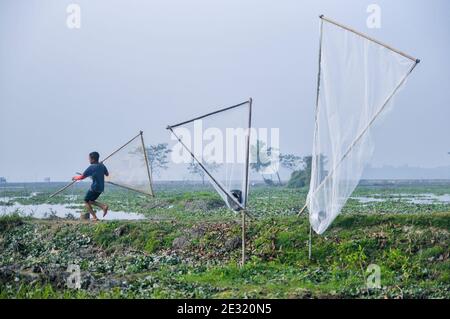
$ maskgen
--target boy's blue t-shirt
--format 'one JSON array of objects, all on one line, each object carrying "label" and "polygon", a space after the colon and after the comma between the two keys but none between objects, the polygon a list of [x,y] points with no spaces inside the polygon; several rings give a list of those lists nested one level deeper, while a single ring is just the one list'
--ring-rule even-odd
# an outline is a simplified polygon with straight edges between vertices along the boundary
[{"label": "boy's blue t-shirt", "polygon": [[104,164],[100,163],[95,163],[97,164],[92,164],[84,171],[83,176],[86,177],[92,177],[92,181],[91,190],[96,192],[101,193],[104,191],[104,176],[108,176],[109,174],[108,170],[107,169]]}]

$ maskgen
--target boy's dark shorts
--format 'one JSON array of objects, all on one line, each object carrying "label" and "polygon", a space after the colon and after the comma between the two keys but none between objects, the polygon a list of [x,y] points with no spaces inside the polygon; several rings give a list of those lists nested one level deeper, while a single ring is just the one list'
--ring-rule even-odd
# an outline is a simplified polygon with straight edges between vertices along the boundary
[{"label": "boy's dark shorts", "polygon": [[101,193],[90,190],[86,193],[84,200],[85,202],[94,201],[98,199],[98,198],[101,194]]}]

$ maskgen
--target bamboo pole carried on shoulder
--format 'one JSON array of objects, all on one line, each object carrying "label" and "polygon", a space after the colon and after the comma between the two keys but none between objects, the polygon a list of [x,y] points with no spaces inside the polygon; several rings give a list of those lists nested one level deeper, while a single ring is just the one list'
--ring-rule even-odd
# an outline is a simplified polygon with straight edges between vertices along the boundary
[{"label": "bamboo pole carried on shoulder", "polygon": [[49,198],[53,198],[55,196],[59,194],[73,185],[78,181],[75,181],[77,180],[73,181],[68,184],[55,192],[49,196]]}]

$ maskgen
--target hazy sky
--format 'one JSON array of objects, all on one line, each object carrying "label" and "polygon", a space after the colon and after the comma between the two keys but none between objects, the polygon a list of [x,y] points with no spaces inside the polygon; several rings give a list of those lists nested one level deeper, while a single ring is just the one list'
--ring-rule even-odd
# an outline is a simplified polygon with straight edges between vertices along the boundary
[{"label": "hazy sky", "polygon": [[[106,154],[142,129],[148,144],[171,141],[165,126],[220,107],[238,103],[250,97],[254,97],[254,127],[280,127],[281,151],[305,155],[311,153],[316,85],[319,20],[318,15],[322,13],[390,44],[423,60],[395,101],[395,106],[378,131],[376,149],[372,165],[412,165],[430,167],[450,164],[450,91],[449,83],[450,53],[450,2],[446,0],[347,1],[203,0],[114,1],[110,0],[61,1],[0,0],[0,176],[6,176],[10,181],[37,180],[49,175],[54,180],[65,180],[86,166],[86,154],[93,150]],[[381,6],[381,29],[370,29],[366,26],[367,6],[373,2]],[[81,6],[81,29],[68,29],[66,8],[72,2]]]}]

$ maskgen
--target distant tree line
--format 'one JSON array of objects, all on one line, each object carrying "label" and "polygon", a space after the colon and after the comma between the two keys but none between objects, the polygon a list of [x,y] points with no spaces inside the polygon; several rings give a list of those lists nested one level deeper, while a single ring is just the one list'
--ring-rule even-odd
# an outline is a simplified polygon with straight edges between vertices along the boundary
[{"label": "distant tree line", "polygon": [[[250,155],[252,160],[249,166],[253,171],[261,175],[266,184],[272,186],[282,186],[283,183],[279,174],[279,170],[274,168],[274,161],[278,161],[279,166],[276,168],[283,167],[292,173],[286,187],[299,188],[309,186],[311,177],[312,161],[312,156],[306,156],[302,157],[294,154],[284,153],[280,153],[278,149],[271,147],[267,147],[263,141],[259,140],[250,148]],[[147,146],[146,150],[150,168],[152,173],[160,176],[163,171],[168,169],[169,157],[171,150],[166,142]],[[189,173],[200,178],[204,185],[206,174],[197,162],[193,160],[187,167]],[[212,173],[218,171],[222,164],[215,163],[203,163],[207,170]],[[317,164],[323,176],[326,172],[324,169],[326,162],[326,156],[319,156]],[[6,182],[6,178],[0,177],[0,182]]]},{"label": "distant tree line", "polygon": [[[279,186],[283,185],[279,173],[279,167],[285,168],[291,172],[290,178],[287,184],[288,187],[295,188],[308,187],[311,179],[312,163],[312,156],[306,156],[302,157],[294,154],[280,153],[279,150],[271,147],[267,147],[263,141],[258,140],[255,145],[252,146],[251,153],[252,162],[250,166],[253,171],[260,174],[267,185],[274,186]],[[328,173],[325,171],[326,157],[322,155],[317,157],[317,168],[322,179]],[[274,165],[274,161],[278,161],[279,166]],[[272,176],[276,176],[277,182],[274,181]]]},{"label": "distant tree line", "polygon": [[169,147],[167,143],[159,143],[159,144],[147,146],[146,148],[147,156],[149,163],[150,168],[152,173],[160,176],[161,172],[168,169],[169,160],[168,157],[172,151]]},{"label": "distant tree line", "polygon": [[[312,156],[306,156],[302,158],[303,166],[299,169],[293,172],[287,186],[293,188],[298,188],[310,186],[309,185],[311,179],[312,165]],[[327,172],[325,169],[326,157],[321,155],[317,157],[317,165],[319,174],[322,180],[326,176]]]},{"label": "distant tree line", "polygon": [[312,157],[310,156],[306,156],[302,158],[303,167],[296,170],[292,172],[291,177],[289,181],[287,186],[293,188],[299,188],[303,187],[308,186],[311,178],[312,161]]},{"label": "distant tree line", "polygon": [[[302,162],[302,157],[292,154],[284,154],[279,152],[279,149],[271,147],[267,148],[265,143],[261,140],[257,140],[256,144],[252,146],[250,151],[252,160],[249,167],[255,172],[260,174],[267,185],[274,186],[278,185],[279,186],[283,185],[279,172],[279,168],[280,166],[292,172],[293,172],[301,166]],[[276,176],[277,182],[274,182],[273,175]]]}]

